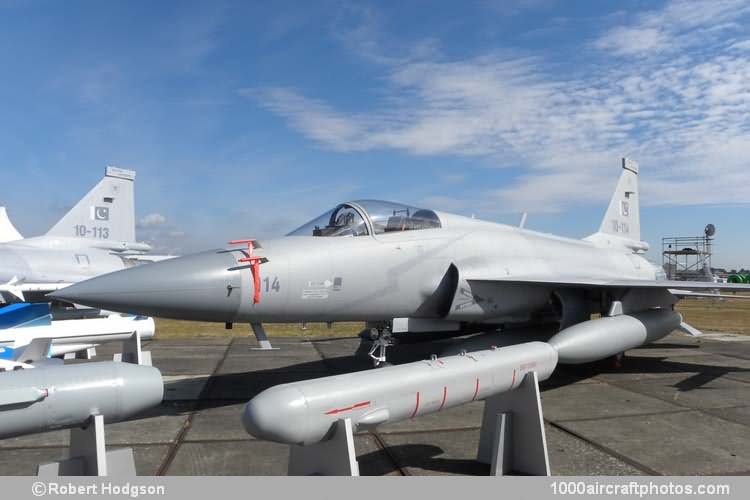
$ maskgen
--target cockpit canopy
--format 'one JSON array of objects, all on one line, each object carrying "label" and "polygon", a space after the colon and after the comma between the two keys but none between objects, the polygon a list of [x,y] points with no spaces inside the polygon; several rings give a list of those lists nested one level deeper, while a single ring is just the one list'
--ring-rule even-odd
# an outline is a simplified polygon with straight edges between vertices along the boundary
[{"label": "cockpit canopy", "polygon": [[358,200],[351,202],[343,203],[339,205],[288,234],[288,236],[364,236],[372,233],[377,235],[386,233],[437,228],[441,227],[440,219],[434,211],[385,201],[373,200]]}]

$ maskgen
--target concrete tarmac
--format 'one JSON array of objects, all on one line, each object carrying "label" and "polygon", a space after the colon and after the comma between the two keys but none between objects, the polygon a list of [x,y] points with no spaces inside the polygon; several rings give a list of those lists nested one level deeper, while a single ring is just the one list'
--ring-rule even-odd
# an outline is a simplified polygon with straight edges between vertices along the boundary
[{"label": "concrete tarmac", "polygon": [[[608,361],[579,367],[560,367],[541,387],[552,473],[556,475],[717,475],[750,474],[750,336],[708,335],[698,339],[675,333],[657,343],[628,352],[620,369]],[[145,344],[165,378],[165,402],[138,420],[105,426],[108,447],[133,447],[138,475],[285,475],[288,456],[288,446],[254,439],[244,432],[239,418],[245,402],[264,389],[277,384],[370,368],[368,360],[354,354],[360,344],[357,338],[310,339],[273,337],[274,351],[251,350],[256,344],[253,337],[159,339]],[[397,475],[488,474],[488,466],[475,462],[483,402],[479,402],[383,427],[374,432],[359,433],[355,439],[361,475]],[[0,475],[35,475],[37,465],[66,457],[69,431],[57,431],[0,441]],[[394,363],[426,358],[435,347],[425,343],[391,348]],[[97,359],[105,359],[118,348],[117,344],[99,348]]]}]

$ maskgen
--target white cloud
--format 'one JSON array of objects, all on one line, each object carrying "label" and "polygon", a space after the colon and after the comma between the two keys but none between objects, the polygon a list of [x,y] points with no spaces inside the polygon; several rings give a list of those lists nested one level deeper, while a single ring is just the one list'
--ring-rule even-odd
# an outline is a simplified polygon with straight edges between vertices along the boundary
[{"label": "white cloud", "polygon": [[718,32],[742,28],[741,24],[734,21],[750,10],[750,5],[743,0],[672,0],[663,9],[649,11],[639,14],[631,24],[615,26],[595,41],[595,47],[622,56],[646,55],[696,45],[700,45]]},{"label": "white cloud", "polygon": [[335,150],[344,151],[367,149],[367,145],[361,143],[361,137],[366,131],[366,127],[358,120],[336,111],[321,101],[307,98],[292,89],[282,88],[254,89],[245,88],[239,91],[240,95],[247,96],[256,96],[262,105],[275,113],[288,119],[293,127],[303,131],[312,139],[325,145]]},{"label": "white cloud", "polygon": [[139,226],[145,228],[154,227],[163,225],[168,221],[164,215],[157,213],[150,213],[139,220]]},{"label": "white cloud", "polygon": [[[558,210],[570,204],[583,204],[608,198],[615,179],[619,156],[632,156],[641,161],[645,203],[738,203],[750,201],[747,153],[750,141],[750,60],[727,46],[723,29],[732,29],[749,8],[732,1],[687,3],[671,2],[664,9],[641,15],[637,23],[611,28],[597,43],[598,47],[624,56],[615,64],[583,67],[569,78],[560,77],[540,58],[499,53],[452,61],[433,57],[385,64],[385,96],[380,105],[367,111],[346,112],[290,88],[270,88],[246,93],[263,106],[288,120],[291,126],[322,146],[341,152],[391,148],[417,155],[441,154],[484,157],[497,166],[525,166],[513,185],[483,193],[508,210]],[[694,33],[702,46],[691,51],[688,32]],[[676,53],[668,51],[678,44],[684,49]]]},{"label": "white cloud", "polygon": [[750,39],[746,40],[745,40],[734,43],[729,47],[730,49],[743,50],[750,50]]},{"label": "white cloud", "polygon": [[395,37],[383,36],[384,18],[373,8],[352,3],[342,3],[337,14],[332,21],[332,35],[343,47],[360,58],[379,64],[385,65],[402,63],[412,60],[437,54],[437,41],[429,38],[418,41],[403,42]]},{"label": "white cloud", "polygon": [[[155,254],[167,254],[176,255],[182,253],[186,247],[195,247],[195,249],[203,249],[197,241],[193,241],[191,234],[184,231],[168,221],[167,217],[159,213],[154,212],[146,215],[140,219],[137,225],[137,237],[139,241],[144,241],[153,247]],[[193,215],[190,222],[193,229],[199,225],[196,221],[196,216]]]},{"label": "white cloud", "polygon": [[630,55],[653,51],[653,50],[662,48],[670,42],[670,35],[664,31],[654,27],[616,27],[595,42],[596,48],[603,50],[610,50],[621,55]]}]

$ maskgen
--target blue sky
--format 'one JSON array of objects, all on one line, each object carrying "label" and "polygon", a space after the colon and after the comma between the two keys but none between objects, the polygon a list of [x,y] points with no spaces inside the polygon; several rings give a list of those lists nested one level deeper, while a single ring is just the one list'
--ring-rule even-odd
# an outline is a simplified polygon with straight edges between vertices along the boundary
[{"label": "blue sky", "polygon": [[515,224],[523,210],[530,212],[528,227],[580,238],[596,230],[617,177],[620,156],[631,156],[641,163],[643,237],[657,249],[661,236],[699,234],[708,221],[718,226],[715,265],[750,267],[750,9],[746,1],[591,2],[546,0],[482,2],[71,2],[0,0],[0,170],[3,179],[0,199],[23,234],[41,234],[98,179],[107,163],[137,170],[137,206],[140,237],[167,251],[184,252],[219,246],[228,238],[280,236],[346,198],[386,198]]}]

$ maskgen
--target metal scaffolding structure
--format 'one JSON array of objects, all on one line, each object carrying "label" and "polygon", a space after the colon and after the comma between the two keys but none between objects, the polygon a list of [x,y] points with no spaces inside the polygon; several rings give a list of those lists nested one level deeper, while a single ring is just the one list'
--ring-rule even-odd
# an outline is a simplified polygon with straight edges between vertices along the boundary
[{"label": "metal scaffolding structure", "polygon": [[662,266],[669,279],[675,280],[698,281],[713,281],[712,264],[713,237],[715,233],[715,227],[711,224],[706,226],[703,236],[662,237]]}]

